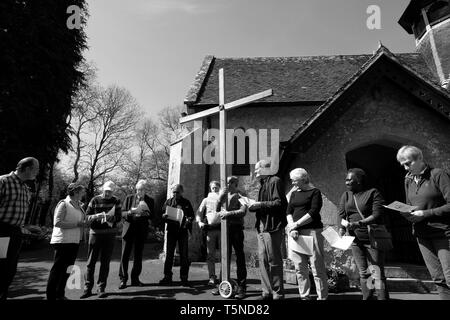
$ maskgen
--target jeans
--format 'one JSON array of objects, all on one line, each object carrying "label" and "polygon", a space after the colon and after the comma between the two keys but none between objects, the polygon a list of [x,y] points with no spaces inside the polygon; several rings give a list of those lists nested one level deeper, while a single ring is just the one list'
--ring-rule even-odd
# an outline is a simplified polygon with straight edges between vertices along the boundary
[{"label": "jeans", "polygon": [[422,238],[417,238],[418,244],[428,270],[432,279],[435,283],[441,300],[450,300],[450,239],[446,238],[432,238],[428,239]]},{"label": "jeans", "polygon": [[164,274],[166,278],[172,278],[172,269],[176,245],[178,244],[180,259],[180,278],[183,282],[188,280],[189,267],[188,250],[188,229],[180,229],[178,230],[173,230],[167,231],[166,256],[164,266]]},{"label": "jeans", "polygon": [[308,262],[310,263],[313,276],[316,287],[316,291],[318,296],[318,300],[326,300],[328,296],[328,279],[324,259],[324,251],[323,247],[324,239],[321,233],[323,229],[306,229],[302,230],[299,230],[299,234],[303,236],[313,236],[313,256],[292,252],[292,255],[298,259],[295,264],[296,273],[299,289],[300,298],[307,298],[310,294],[310,284]]},{"label": "jeans", "polygon": [[106,287],[108,274],[109,274],[109,267],[112,254],[114,248],[115,238],[115,234],[90,234],[89,239],[88,247],[88,251],[87,272],[85,276],[85,291],[91,291],[93,287],[94,283],[94,279],[95,265],[100,254],[100,268],[99,275],[97,283],[100,291],[104,291]]},{"label": "jeans", "polygon": [[260,232],[258,235],[258,251],[262,288],[262,294],[266,296],[271,294],[275,296],[283,296],[283,264],[281,250],[282,241],[284,240],[282,229],[271,233],[267,232]]},{"label": "jeans", "polygon": [[9,287],[11,284],[16,273],[20,251],[22,244],[22,233],[20,227],[12,226],[8,224],[4,223],[0,223],[0,237],[10,237],[7,253],[6,259],[0,259],[0,301],[7,299],[8,291]]},{"label": "jeans", "polygon": [[369,300],[373,295],[374,289],[377,291],[377,300],[387,300],[389,297],[384,270],[384,266],[385,252],[372,248],[369,243],[362,242],[355,239],[355,241],[351,247],[353,256],[359,271],[363,300]]},{"label": "jeans", "polygon": [[[242,226],[237,226],[229,225],[228,230],[228,270],[230,270],[231,258],[232,249],[233,247],[236,256],[237,276],[237,280],[239,288],[246,289],[246,283],[247,273],[245,260],[244,245],[244,234]],[[222,270],[221,272],[221,279],[222,277]]]},{"label": "jeans", "polygon": [[122,239],[122,249],[120,265],[119,276],[121,280],[126,283],[128,279],[128,271],[129,259],[134,245],[133,267],[131,273],[131,282],[133,283],[139,281],[139,276],[142,270],[142,263],[143,251],[145,242],[146,234],[132,233],[134,234],[129,234]]},{"label": "jeans", "polygon": [[207,261],[209,276],[210,279],[216,277],[215,272],[216,250],[216,248],[220,248],[220,241],[221,233],[220,229],[216,229],[212,230],[208,230],[207,233]]},{"label": "jeans", "polygon": [[48,280],[46,291],[47,299],[50,300],[54,300],[57,298],[64,298],[65,294],[65,289],[67,280],[71,274],[68,271],[68,267],[73,266],[75,262],[79,248],[79,244],[75,243],[58,243],[53,245],[55,251],[54,258],[54,263],[51,269]]}]

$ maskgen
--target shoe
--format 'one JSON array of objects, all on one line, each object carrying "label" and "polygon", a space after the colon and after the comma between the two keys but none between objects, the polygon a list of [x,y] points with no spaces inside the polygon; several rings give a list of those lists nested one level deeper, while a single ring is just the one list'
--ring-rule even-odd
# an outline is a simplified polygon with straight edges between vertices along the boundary
[{"label": "shoe", "polygon": [[164,285],[168,286],[172,285],[172,279],[167,277],[165,277],[159,281],[159,285]]},{"label": "shoe", "polygon": [[96,292],[98,293],[98,298],[106,298],[107,296],[106,291],[105,293],[104,289],[100,289]]},{"label": "shoe", "polygon": [[304,301],[312,301],[313,300],[312,297],[308,296],[304,296],[306,297],[302,297],[301,300]]},{"label": "shoe", "polygon": [[189,284],[188,280],[182,280],[181,282],[181,286],[186,287],[191,287],[190,282]]},{"label": "shoe", "polygon": [[246,290],[242,288],[239,288],[237,291],[236,296],[235,294],[235,298],[240,300],[245,298],[246,296]]},{"label": "shoe", "polygon": [[209,280],[208,285],[213,286],[217,285],[216,284],[216,279],[215,277],[211,277]]},{"label": "shoe", "polygon": [[126,288],[127,286],[125,281],[121,281],[119,287],[117,288],[121,290]]},{"label": "shoe", "polygon": [[220,294],[219,292],[219,288],[217,287],[216,287],[211,290],[211,294],[216,296]]},{"label": "shoe", "polygon": [[273,300],[284,300],[284,295],[274,294],[273,296]]},{"label": "shoe", "polygon": [[83,294],[80,297],[80,299],[85,299],[93,295],[91,290],[84,290]]},{"label": "shoe", "polygon": [[64,300],[70,300],[70,299],[64,296],[65,297],[59,297],[55,299],[57,300],[61,300],[59,301]]},{"label": "shoe", "polygon": [[268,294],[263,294],[257,299],[260,300],[267,301],[272,300],[272,295]]},{"label": "shoe", "polygon": [[131,282],[131,286],[138,287],[143,287],[144,285],[145,284],[140,281],[138,279],[137,281],[133,281]]}]

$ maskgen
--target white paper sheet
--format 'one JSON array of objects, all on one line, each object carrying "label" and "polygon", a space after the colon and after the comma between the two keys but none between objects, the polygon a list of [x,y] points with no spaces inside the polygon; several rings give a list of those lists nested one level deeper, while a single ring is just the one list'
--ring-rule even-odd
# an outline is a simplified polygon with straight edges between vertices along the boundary
[{"label": "white paper sheet", "polygon": [[242,197],[239,198],[239,202],[242,204],[247,206],[248,207],[249,207],[255,203],[258,202],[254,200],[247,197],[240,196]]},{"label": "white paper sheet", "polygon": [[109,215],[110,216],[115,214],[115,206],[113,206],[107,213],[103,212],[103,216],[101,222],[102,223],[107,223],[109,227],[112,227],[114,223],[113,222],[109,222],[107,221],[107,217],[105,216]]},{"label": "white paper sheet", "polygon": [[288,238],[288,244],[289,250],[291,250],[302,254],[311,255],[313,254],[313,237],[311,236],[305,236],[299,235],[299,237],[295,241],[290,235]]},{"label": "white paper sheet", "polygon": [[404,203],[397,201],[395,201],[390,204],[384,207],[403,213],[409,213],[417,210],[419,208],[416,206],[411,206]]},{"label": "white paper sheet", "polygon": [[355,237],[351,236],[346,236],[340,237],[338,233],[331,227],[329,227],[323,231],[322,234],[332,247],[334,247],[338,249],[344,250],[344,251],[349,249]]},{"label": "white paper sheet", "polygon": [[9,245],[10,238],[8,237],[1,237],[0,240],[0,259],[3,259],[7,257],[7,253]]},{"label": "white paper sheet", "polygon": [[349,222],[347,220],[343,219],[341,219],[341,225],[346,228],[349,224]]},{"label": "white paper sheet", "polygon": [[164,212],[168,215],[168,219],[179,222],[181,224],[184,214],[182,209],[175,208],[168,206],[166,208],[166,212]]}]

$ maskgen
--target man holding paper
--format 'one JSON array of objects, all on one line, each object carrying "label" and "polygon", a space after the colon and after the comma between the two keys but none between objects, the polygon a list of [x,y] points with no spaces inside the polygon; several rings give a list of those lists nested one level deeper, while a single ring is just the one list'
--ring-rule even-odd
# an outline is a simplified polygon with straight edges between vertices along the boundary
[{"label": "man holding paper", "polygon": [[439,294],[441,300],[450,300],[450,175],[444,170],[437,168],[433,168],[425,163],[422,152],[419,148],[412,146],[404,146],[398,151],[397,160],[408,172],[405,178],[405,184],[406,204],[416,206],[418,209],[411,212],[407,219],[413,223],[413,234],[417,239],[418,244],[428,270],[434,282],[436,283]]},{"label": "man holding paper", "polygon": [[[318,300],[326,300],[328,296],[328,279],[324,259],[323,237],[322,234],[323,225],[321,219],[320,212],[322,205],[322,197],[321,192],[310,183],[309,175],[304,168],[298,168],[290,171],[290,177],[293,185],[297,187],[291,194],[287,210],[287,216],[289,236],[293,239],[300,243],[296,244],[291,240],[290,243],[292,244],[289,248],[291,256],[294,260],[299,289],[299,293],[302,300],[310,300],[310,284],[308,263],[309,261],[314,278]],[[307,250],[296,249],[296,247],[304,242]]]},{"label": "man holding paper", "polygon": [[124,202],[122,214],[123,219],[122,240],[122,250],[119,274],[120,280],[119,290],[127,287],[128,273],[128,266],[131,253],[134,246],[134,256],[133,267],[131,273],[131,286],[143,286],[143,283],[139,280],[139,276],[142,270],[142,258],[145,241],[147,237],[149,228],[149,221],[153,218],[154,212],[154,200],[146,194],[146,180],[139,180],[136,186],[136,193],[132,195],[127,196]]},{"label": "man holding paper", "polygon": [[107,297],[105,290],[107,282],[107,278],[109,273],[109,266],[115,242],[115,238],[118,230],[116,224],[122,219],[120,200],[113,196],[115,186],[112,181],[106,181],[102,188],[102,194],[94,197],[90,202],[86,211],[87,218],[90,219],[91,215],[99,218],[91,223],[90,228],[88,247],[88,252],[87,271],[85,277],[85,287],[81,299],[87,298],[92,295],[92,289],[94,285],[94,278],[95,266],[98,258],[100,255],[100,270],[97,283],[98,287],[98,297],[103,298]]},{"label": "man holding paper", "polygon": [[31,194],[26,182],[35,179],[39,171],[39,163],[37,159],[30,157],[19,160],[15,171],[6,175],[0,176],[0,250],[0,301],[7,299],[8,291],[16,272],[22,241],[22,234],[29,232],[23,228],[28,210]]},{"label": "man holding paper", "polygon": [[192,231],[192,223],[194,219],[194,212],[190,201],[183,197],[184,187],[180,184],[176,184],[172,188],[173,197],[169,199],[164,203],[163,210],[164,214],[162,216],[167,225],[166,256],[164,266],[164,278],[158,283],[161,285],[172,285],[172,269],[175,250],[177,243],[178,243],[180,258],[180,277],[182,286],[189,286],[188,279],[189,268],[188,249],[188,231]]}]

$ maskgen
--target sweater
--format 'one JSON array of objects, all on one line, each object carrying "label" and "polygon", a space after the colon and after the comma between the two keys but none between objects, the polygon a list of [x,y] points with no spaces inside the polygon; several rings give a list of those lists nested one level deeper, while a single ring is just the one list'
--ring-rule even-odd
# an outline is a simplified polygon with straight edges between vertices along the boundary
[{"label": "sweater", "polygon": [[81,232],[82,228],[78,226],[78,223],[82,221],[84,217],[84,213],[81,209],[81,203],[80,205],[80,209],[75,208],[69,196],[66,197],[66,198],[60,201],[55,209],[54,216],[54,227],[53,229],[50,244],[61,243],[74,243],[79,244],[81,237]]},{"label": "sweater", "polygon": [[287,209],[287,215],[292,215],[294,223],[300,219],[307,214],[311,215],[312,221],[308,223],[297,228],[298,230],[305,229],[319,229],[324,227],[321,220],[320,212],[322,205],[322,197],[321,193],[318,189],[314,188],[314,189],[303,191],[305,190],[296,190],[291,193],[289,203]]},{"label": "sweater", "polygon": [[415,182],[412,175],[408,174],[405,178],[405,185],[406,203],[413,206],[417,206],[419,210],[424,210],[425,219],[419,222],[413,224],[413,233],[416,237],[429,238],[450,238],[450,175],[443,170],[427,166],[423,173],[420,175],[418,184]]},{"label": "sweater", "polygon": [[108,199],[104,198],[103,195],[98,195],[91,199],[85,214],[88,216],[101,213],[103,212],[108,213],[114,206],[115,208],[113,225],[109,226],[107,222],[103,222],[99,220],[95,220],[91,222],[90,229],[90,234],[113,234],[117,233],[117,224],[121,219],[122,217],[120,200],[113,196]]},{"label": "sweater", "polygon": [[358,240],[368,242],[369,240],[367,224],[384,224],[383,215],[385,211],[383,206],[384,204],[384,200],[380,192],[377,189],[373,188],[361,192],[355,193],[348,191],[343,194],[341,198],[338,210],[338,215],[343,219],[345,219],[349,222],[355,222],[363,220],[357,209],[353,196],[355,196],[359,208],[362,214],[365,218],[365,226],[359,227],[348,232],[351,236],[355,236]]}]

